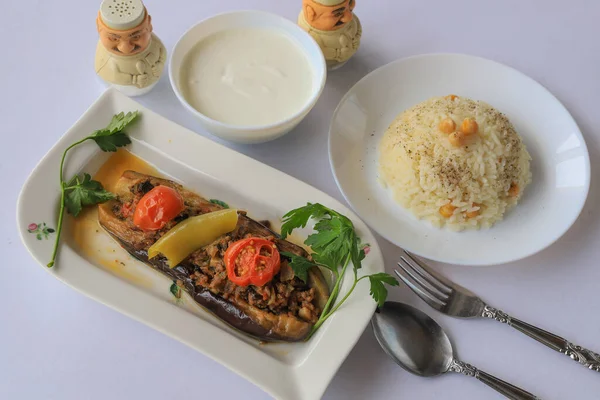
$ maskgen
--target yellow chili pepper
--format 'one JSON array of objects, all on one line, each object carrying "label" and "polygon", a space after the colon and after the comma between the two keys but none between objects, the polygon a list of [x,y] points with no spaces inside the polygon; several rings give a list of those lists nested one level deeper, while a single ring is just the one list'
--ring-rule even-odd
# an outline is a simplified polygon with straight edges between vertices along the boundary
[{"label": "yellow chili pepper", "polygon": [[148,258],[153,258],[160,254],[167,258],[168,266],[172,269],[192,253],[200,248],[209,244],[221,236],[232,231],[237,227],[238,215],[236,210],[226,209],[189,218],[176,225],[164,235],[154,244],[148,249]]}]

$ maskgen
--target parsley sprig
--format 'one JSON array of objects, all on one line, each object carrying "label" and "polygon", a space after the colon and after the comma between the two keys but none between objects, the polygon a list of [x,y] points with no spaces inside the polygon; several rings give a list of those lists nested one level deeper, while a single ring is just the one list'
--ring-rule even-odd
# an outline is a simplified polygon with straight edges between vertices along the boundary
[{"label": "parsley sprig", "polygon": [[100,204],[115,198],[114,194],[105,190],[100,182],[92,180],[90,175],[84,172],[83,177],[75,175],[67,185],[65,188],[65,204],[67,211],[75,217],[77,217],[85,205],[86,206]]},{"label": "parsley sprig", "polygon": [[[314,228],[316,232],[308,236],[304,243],[312,248],[312,262],[303,257],[287,252],[282,252],[283,255],[291,260],[290,266],[298,278],[307,283],[308,270],[314,266],[322,267],[331,271],[335,279],[335,283],[328,301],[325,306],[318,321],[314,326],[309,337],[317,331],[328,318],[340,308],[349,297],[359,282],[368,279],[370,283],[370,294],[380,307],[384,304],[388,293],[385,285],[398,286],[398,281],[387,273],[379,273],[371,275],[358,276],[359,271],[362,267],[361,263],[365,256],[365,251],[350,219],[343,215],[318,203],[314,204],[308,203],[307,205],[291,211],[284,216],[281,234],[284,239],[296,229],[305,227],[311,219],[316,221]],[[354,279],[352,286],[343,298],[337,303],[337,298],[346,272],[349,266],[351,262]]]},{"label": "parsley sprig", "polygon": [[55,263],[59,245],[65,209],[74,216],[78,216],[84,206],[93,205],[103,203],[114,198],[114,195],[103,188],[100,182],[92,180],[90,174],[83,174],[82,177],[78,174],[68,181],[63,180],[63,173],[66,157],[68,152],[75,147],[89,140],[94,141],[103,152],[115,152],[118,148],[123,147],[131,143],[130,137],[123,130],[129,125],[138,117],[138,112],[121,113],[114,116],[107,127],[96,131],[81,140],[74,143],[65,150],[62,157],[60,165],[60,179],[61,195],[59,217],[57,228],[57,232],[51,261],[46,265],[51,269]]}]

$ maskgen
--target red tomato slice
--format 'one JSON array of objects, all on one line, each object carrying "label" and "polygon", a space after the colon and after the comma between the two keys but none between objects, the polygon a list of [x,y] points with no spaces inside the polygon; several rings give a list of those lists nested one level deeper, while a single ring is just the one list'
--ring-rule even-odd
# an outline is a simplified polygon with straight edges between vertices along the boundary
[{"label": "red tomato slice", "polygon": [[239,286],[246,286],[250,285],[259,286],[263,286],[272,280],[275,275],[279,272],[281,263],[280,260],[280,255],[274,243],[268,240],[259,238],[248,238],[232,243],[227,250],[224,258],[229,280]]},{"label": "red tomato slice", "polygon": [[183,211],[185,207],[182,196],[175,190],[166,186],[157,186],[144,195],[136,206],[133,219],[134,224],[143,230],[149,231],[160,230],[170,221]]}]

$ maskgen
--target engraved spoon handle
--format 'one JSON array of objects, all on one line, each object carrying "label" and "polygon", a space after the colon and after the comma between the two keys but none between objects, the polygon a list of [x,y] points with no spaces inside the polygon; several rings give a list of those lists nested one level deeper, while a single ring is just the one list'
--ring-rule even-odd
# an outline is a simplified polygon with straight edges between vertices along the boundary
[{"label": "engraved spoon handle", "polygon": [[497,309],[487,306],[486,305],[482,313],[482,317],[493,319],[500,322],[505,323],[541,343],[561,353],[565,354],[572,359],[593,371],[600,372],[600,355],[592,351],[576,345],[561,337],[536,327],[532,325],[512,317],[505,313]]},{"label": "engraved spoon handle", "polygon": [[449,368],[449,371],[461,373],[467,376],[474,377],[503,395],[509,399],[514,400],[541,400],[538,397],[528,392],[489,374],[476,368],[469,364],[457,360],[453,360]]}]

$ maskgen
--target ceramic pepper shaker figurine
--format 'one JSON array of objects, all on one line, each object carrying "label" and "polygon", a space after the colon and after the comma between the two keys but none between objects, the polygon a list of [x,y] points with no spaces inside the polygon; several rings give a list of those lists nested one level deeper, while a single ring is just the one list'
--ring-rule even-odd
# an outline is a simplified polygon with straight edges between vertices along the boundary
[{"label": "ceramic pepper shaker figurine", "polygon": [[103,0],[97,19],[97,27],[100,38],[97,47],[95,61],[95,70],[101,79],[129,96],[138,96],[149,92],[157,83],[163,71],[167,55],[165,47],[158,37],[152,32],[151,18],[141,0]]},{"label": "ceramic pepper shaker figurine", "polygon": [[355,5],[355,0],[303,0],[302,10],[298,20],[298,25],[308,32],[318,43],[323,51],[329,70],[334,70],[342,66],[355,54],[359,47],[362,34],[362,27],[358,18],[353,12]]}]

